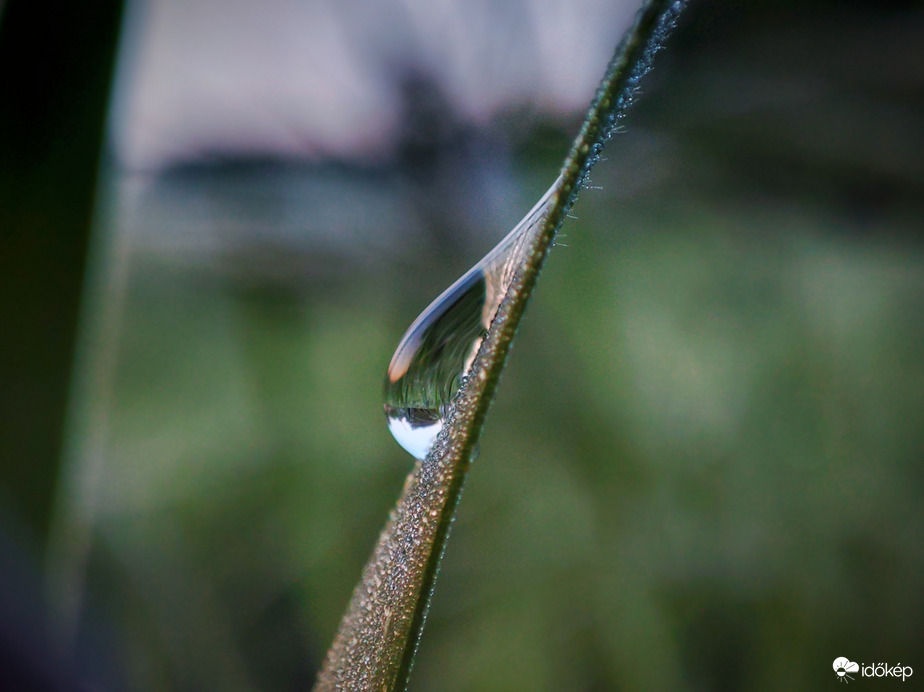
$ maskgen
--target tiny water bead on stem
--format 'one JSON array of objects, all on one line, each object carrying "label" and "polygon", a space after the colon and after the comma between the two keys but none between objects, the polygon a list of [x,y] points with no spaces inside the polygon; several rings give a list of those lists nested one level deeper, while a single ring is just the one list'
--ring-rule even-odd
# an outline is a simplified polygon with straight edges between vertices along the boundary
[{"label": "tiny water bead on stem", "polygon": [[519,266],[554,202],[561,180],[560,176],[537,203],[497,246],[431,303],[408,328],[394,353],[387,371],[383,389],[384,409],[389,429],[397,442],[415,458],[423,459],[431,449],[443,425],[450,403],[470,371],[478,351]]}]

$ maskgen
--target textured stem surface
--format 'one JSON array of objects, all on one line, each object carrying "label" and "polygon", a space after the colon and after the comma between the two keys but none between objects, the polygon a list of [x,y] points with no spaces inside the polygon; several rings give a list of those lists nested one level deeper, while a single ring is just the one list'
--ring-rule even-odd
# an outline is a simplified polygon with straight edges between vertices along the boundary
[{"label": "textured stem surface", "polygon": [[466,473],[521,317],[557,231],[616,124],[635,97],[641,77],[647,72],[685,2],[654,1],[644,3],[611,61],[584,122],[563,166],[560,184],[542,226],[508,290],[482,344],[471,371],[452,404],[440,437],[427,457],[416,464],[362,574],[315,686],[316,692],[336,690],[372,690],[383,692],[405,689],[426,616],[435,578]]}]

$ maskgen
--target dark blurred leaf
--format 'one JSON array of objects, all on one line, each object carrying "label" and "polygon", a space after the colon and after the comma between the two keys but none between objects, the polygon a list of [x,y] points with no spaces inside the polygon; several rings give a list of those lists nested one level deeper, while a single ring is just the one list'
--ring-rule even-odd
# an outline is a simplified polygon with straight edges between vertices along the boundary
[{"label": "dark blurred leaf", "polygon": [[71,369],[95,189],[122,8],[122,0],[108,0],[87,4],[56,0],[10,0],[0,19],[0,170],[0,311],[3,335],[0,350],[0,487],[30,528],[42,537],[47,531],[62,442],[62,430]]}]

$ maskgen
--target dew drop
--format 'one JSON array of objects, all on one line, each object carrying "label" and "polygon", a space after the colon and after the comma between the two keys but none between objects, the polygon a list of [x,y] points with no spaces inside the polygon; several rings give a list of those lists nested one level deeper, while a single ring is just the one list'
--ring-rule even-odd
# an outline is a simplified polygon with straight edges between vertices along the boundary
[{"label": "dew drop", "polygon": [[530,245],[530,241],[541,228],[541,223],[553,204],[561,179],[559,178],[529,212],[497,246],[431,303],[408,328],[391,359],[384,382],[384,409],[389,430],[400,445],[417,459],[425,458],[440,432],[450,403],[470,370],[480,346],[507,290]]}]

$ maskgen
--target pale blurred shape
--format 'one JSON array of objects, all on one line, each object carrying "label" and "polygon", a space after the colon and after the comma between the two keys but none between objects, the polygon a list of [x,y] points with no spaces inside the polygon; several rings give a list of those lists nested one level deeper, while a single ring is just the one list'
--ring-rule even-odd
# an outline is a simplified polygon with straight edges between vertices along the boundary
[{"label": "pale blurred shape", "polygon": [[114,133],[118,159],[130,168],[157,169],[171,163],[214,155],[278,156],[292,158],[374,158],[388,155],[401,125],[400,79],[403,71],[415,70],[433,80],[443,91],[459,120],[482,123],[511,106],[525,105],[561,116],[585,108],[616,41],[628,24],[637,4],[620,0],[515,0],[501,5],[480,0],[463,5],[445,0],[353,0],[347,3],[274,0],[259,3],[252,0],[137,0],[131,5],[115,104]]}]

